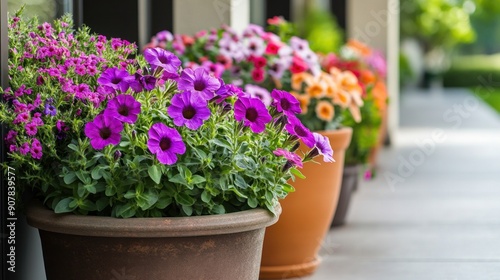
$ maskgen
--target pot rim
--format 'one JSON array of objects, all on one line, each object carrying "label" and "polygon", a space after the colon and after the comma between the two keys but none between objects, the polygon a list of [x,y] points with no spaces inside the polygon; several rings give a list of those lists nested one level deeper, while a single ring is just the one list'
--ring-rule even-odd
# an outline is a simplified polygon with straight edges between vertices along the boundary
[{"label": "pot rim", "polygon": [[132,238],[179,237],[199,236],[228,234],[249,231],[264,228],[276,223],[281,213],[281,207],[278,202],[276,209],[276,216],[266,209],[259,208],[225,214],[184,217],[135,218],[120,219],[111,217],[76,215],[71,213],[58,214],[43,206],[39,200],[32,200],[27,205],[26,214],[28,224],[41,230],[59,233],[75,235],[103,237],[128,237]]}]

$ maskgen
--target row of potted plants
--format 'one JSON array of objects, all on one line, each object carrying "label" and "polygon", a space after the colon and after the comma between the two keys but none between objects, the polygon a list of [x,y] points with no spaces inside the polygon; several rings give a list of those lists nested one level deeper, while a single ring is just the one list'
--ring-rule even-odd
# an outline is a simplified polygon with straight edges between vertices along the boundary
[{"label": "row of potted plants", "polygon": [[[287,23],[278,18],[271,21],[274,33],[252,24],[240,35],[227,26],[217,30],[201,31],[192,37],[163,31],[157,34],[143,54],[137,54],[135,45],[123,40],[92,34],[88,28],[73,30],[71,19],[65,16],[53,24],[21,19],[21,10],[9,20],[9,65],[10,87],[1,91],[5,103],[0,103],[0,118],[8,127],[7,137],[8,161],[3,168],[12,167],[18,170],[18,194],[24,189],[31,189],[40,201],[27,203],[28,222],[39,229],[44,251],[47,279],[110,279],[118,272],[146,279],[163,279],[165,274],[174,279],[256,279],[260,277],[291,277],[312,273],[319,263],[317,252],[333,217],[340,190],[344,156],[352,135],[356,137],[356,126],[365,117],[364,106],[373,102],[374,89],[350,69],[335,65],[339,60],[319,56],[310,50],[307,42],[287,32]],[[341,125],[353,120],[352,129]]]}]

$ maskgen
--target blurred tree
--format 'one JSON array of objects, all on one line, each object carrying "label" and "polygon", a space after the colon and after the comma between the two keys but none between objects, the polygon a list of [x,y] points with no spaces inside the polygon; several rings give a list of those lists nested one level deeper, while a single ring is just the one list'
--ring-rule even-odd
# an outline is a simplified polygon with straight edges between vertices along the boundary
[{"label": "blurred tree", "polygon": [[25,5],[23,16],[27,18],[31,18],[32,17],[37,16],[40,22],[52,22],[57,14],[57,5],[56,0],[8,0],[8,10],[10,14],[14,13],[18,10],[24,5]]},{"label": "blurred tree", "polygon": [[[446,49],[450,49],[460,43],[466,43],[473,42],[475,38],[475,34],[470,22],[470,15],[468,10],[464,9],[464,0],[401,0],[401,33],[402,37],[417,37],[421,42],[426,52],[438,47]],[[487,2],[499,2],[491,0],[481,0]]]}]

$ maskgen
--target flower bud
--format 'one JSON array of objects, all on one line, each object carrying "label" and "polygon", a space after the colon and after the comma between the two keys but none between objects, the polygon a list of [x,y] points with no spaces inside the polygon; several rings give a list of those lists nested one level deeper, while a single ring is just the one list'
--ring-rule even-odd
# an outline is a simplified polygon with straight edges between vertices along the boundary
[{"label": "flower bud", "polygon": [[300,143],[299,142],[295,143],[295,144],[291,149],[291,150],[289,151],[294,152],[300,147]]},{"label": "flower bud", "polygon": [[137,131],[136,130],[132,130],[132,139],[136,139],[137,135]]},{"label": "flower bud", "polygon": [[314,147],[313,149],[309,151],[309,153],[305,156],[303,161],[305,162],[309,161],[313,159],[317,156],[319,155],[319,151],[317,147]]},{"label": "flower bud", "polygon": [[285,172],[294,166],[293,162],[289,161],[287,161],[284,166],[283,165],[282,171]]},{"label": "flower bud", "polygon": [[122,154],[120,150],[116,150],[114,154],[114,159],[117,160],[121,158]]}]

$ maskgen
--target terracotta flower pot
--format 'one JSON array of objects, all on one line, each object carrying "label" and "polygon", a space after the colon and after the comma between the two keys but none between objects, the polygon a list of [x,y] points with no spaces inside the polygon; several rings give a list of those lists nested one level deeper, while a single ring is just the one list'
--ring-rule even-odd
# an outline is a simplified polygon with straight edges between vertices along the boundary
[{"label": "terracotta flower pot", "polygon": [[359,182],[359,173],[360,169],[359,165],[348,165],[344,167],[344,169],[340,194],[337,206],[331,226],[332,227],[343,225],[345,222],[345,218],[347,214],[349,207],[352,193],[356,190]]},{"label": "terracotta flower pot", "polygon": [[[352,128],[343,128],[339,130],[320,133],[329,137],[334,153],[335,163],[323,163],[319,164],[311,162],[306,163],[301,171],[307,179],[298,179],[292,183],[296,190],[280,202],[283,210],[278,222],[267,229],[264,244],[260,277],[264,279],[279,279],[304,276],[313,273],[316,269],[320,262],[318,255],[319,250],[332,220],[339,196],[345,152],[350,142],[352,132]],[[305,145],[302,144],[301,149],[305,149]],[[318,157],[318,161],[323,160]]]},{"label": "terracotta flower pot", "polygon": [[27,212],[28,223],[39,229],[42,244],[47,280],[55,280],[146,279],[150,280],[165,279],[187,280],[200,279],[225,279],[230,280],[241,279],[258,280],[263,238],[266,227],[275,223],[278,217],[263,209],[256,209],[228,214],[192,217],[160,218],[141,218],[119,219],[107,217],[83,216],[68,214],[57,214],[38,203],[29,205]]}]

